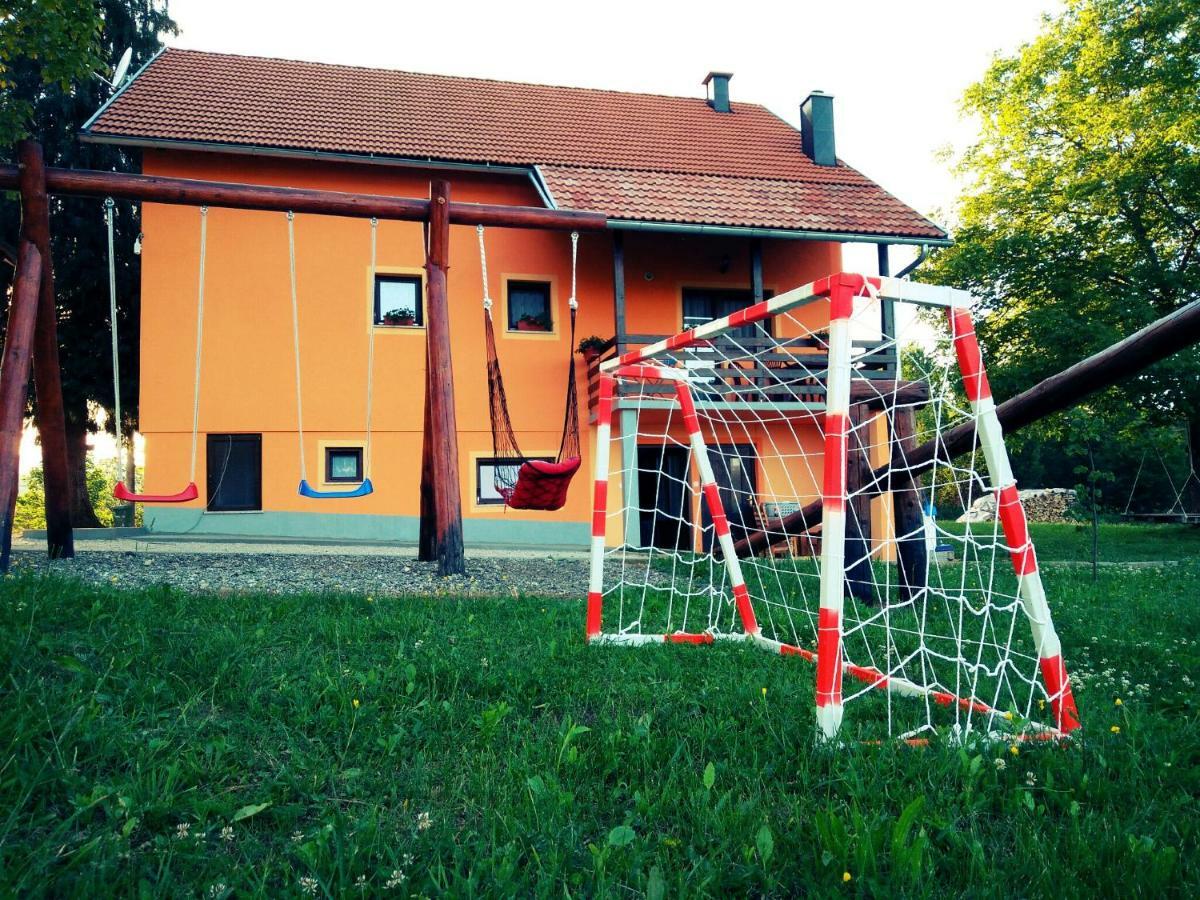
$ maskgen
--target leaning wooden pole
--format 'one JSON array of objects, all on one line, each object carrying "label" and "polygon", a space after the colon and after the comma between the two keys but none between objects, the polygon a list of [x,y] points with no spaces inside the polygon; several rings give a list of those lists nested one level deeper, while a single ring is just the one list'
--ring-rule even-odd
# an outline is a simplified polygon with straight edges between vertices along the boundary
[{"label": "leaning wooden pole", "polygon": [[37,316],[33,341],[33,375],[36,395],[35,418],[41,445],[45,493],[45,514],[47,526],[47,547],[49,558],[74,557],[74,546],[70,504],[70,478],[57,330],[57,312],[50,240],[49,207],[42,147],[34,141],[22,141],[18,146],[22,211],[21,235],[38,247],[42,266]]},{"label": "leaning wooden pole", "polygon": [[[996,412],[1004,432],[1010,433],[1078,403],[1087,396],[1107,388],[1200,341],[1200,301],[1194,301],[1111,346],[1083,360],[999,405]],[[929,441],[873,471],[871,481],[881,490],[886,488],[888,474],[893,465],[907,468],[914,477],[933,464],[935,457],[947,461],[971,449],[977,433],[975,423],[969,419],[950,429],[937,441]],[[735,549],[740,556],[752,555],[789,538],[802,535],[820,524],[822,502],[818,500],[779,520],[767,523],[770,533],[758,529],[737,542]]]},{"label": "leaning wooden pole", "polygon": [[19,246],[16,272],[8,314],[6,334],[0,370],[0,517],[0,570],[7,572],[10,566],[13,521],[19,481],[19,456],[31,363],[33,336],[37,318],[42,266],[42,258],[35,244],[23,239]]},{"label": "leaning wooden pole", "polygon": [[439,576],[465,574],[454,389],[447,295],[447,273],[449,265],[450,185],[445,179],[431,182],[429,231],[427,261],[427,317],[426,328],[429,405],[427,409],[429,468],[432,475],[436,529],[436,546]]}]

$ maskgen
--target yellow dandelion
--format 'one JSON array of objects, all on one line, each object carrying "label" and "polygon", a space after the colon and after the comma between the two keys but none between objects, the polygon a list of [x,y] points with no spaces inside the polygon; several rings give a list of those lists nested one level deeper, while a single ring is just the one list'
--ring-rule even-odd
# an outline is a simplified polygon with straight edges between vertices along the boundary
[{"label": "yellow dandelion", "polygon": [[1110,729],[1111,733],[1115,734],[1119,734],[1121,730],[1119,726],[1113,725]]},{"label": "yellow dandelion", "polygon": [[1038,700],[1038,706],[1039,710],[1044,710],[1045,708],[1045,701],[1043,700]]},{"label": "yellow dandelion", "polygon": [[1019,747],[1013,744],[1010,748],[1010,753],[1015,756],[1020,754]]},{"label": "yellow dandelion", "polygon": [[1014,717],[1013,713],[1010,711],[1004,713],[1004,718],[1009,721],[1012,721]]},{"label": "yellow dandelion", "polygon": [[374,599],[371,595],[366,598],[366,602],[370,603],[374,603]]},{"label": "yellow dandelion", "polygon": [[1119,707],[1123,705],[1123,702],[1121,698],[1118,698],[1114,700],[1114,705]]},{"label": "yellow dandelion", "polygon": [[357,709],[360,707],[360,701],[358,698],[354,698],[352,702],[354,708]]},{"label": "yellow dandelion", "polygon": [[761,689],[762,696],[765,698],[767,695],[767,687],[763,686]]},{"label": "yellow dandelion", "polygon": [[843,883],[849,883],[852,879],[852,875],[846,870],[843,874],[842,879]]}]

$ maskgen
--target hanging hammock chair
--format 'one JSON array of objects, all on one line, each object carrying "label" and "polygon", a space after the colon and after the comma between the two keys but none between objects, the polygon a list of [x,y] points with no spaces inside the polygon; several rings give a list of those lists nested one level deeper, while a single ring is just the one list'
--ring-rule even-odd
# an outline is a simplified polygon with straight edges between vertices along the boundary
[{"label": "hanging hammock chair", "polygon": [[[368,345],[365,411],[365,445],[363,453],[363,480],[356,488],[331,490],[314,488],[307,479],[301,382],[301,363],[299,333],[299,316],[297,290],[294,213],[288,210],[287,219],[289,250],[289,266],[297,413],[297,426],[301,476],[297,491],[300,496],[312,499],[350,499],[363,497],[373,493],[373,484],[371,479],[372,445],[371,417],[372,407],[374,362],[375,328],[370,328]],[[376,266],[377,218],[370,218],[370,283],[374,286]]]},{"label": "hanging hammock chair", "polygon": [[570,323],[566,383],[566,400],[561,440],[555,461],[529,459],[520,449],[510,418],[500,364],[498,357],[492,315],[492,301],[488,293],[488,278],[483,226],[477,226],[480,250],[483,285],[483,301],[490,419],[495,459],[517,463],[494,466],[495,489],[510,509],[551,511],[561,509],[566,501],[570,483],[581,464],[574,353],[576,317],[578,305],[576,298],[576,272],[578,233],[572,233],[572,269],[569,314]]},{"label": "hanging hammock chair", "polygon": [[200,207],[201,220],[199,254],[199,274],[191,442],[191,456],[189,482],[181,491],[173,494],[136,493],[123,483],[123,443],[121,431],[122,414],[120,388],[114,237],[114,200],[110,197],[104,202],[108,249],[110,300],[110,323],[113,377],[114,381],[114,433],[116,441],[118,480],[112,495],[119,501],[147,503],[180,503],[197,499],[199,495],[196,480],[199,392],[200,386],[207,234],[207,207]]}]

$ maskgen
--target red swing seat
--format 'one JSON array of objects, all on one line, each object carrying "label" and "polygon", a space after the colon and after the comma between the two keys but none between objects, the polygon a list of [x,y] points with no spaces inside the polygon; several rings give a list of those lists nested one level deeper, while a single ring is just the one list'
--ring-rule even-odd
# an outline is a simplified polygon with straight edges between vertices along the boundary
[{"label": "red swing seat", "polygon": [[540,460],[528,460],[519,467],[516,485],[497,489],[507,505],[511,509],[552,511],[561,509],[566,501],[570,483],[581,464],[581,457],[571,457],[558,462],[551,462]]},{"label": "red swing seat", "polygon": [[154,494],[142,494],[131,492],[127,489],[123,482],[118,482],[113,491],[113,495],[117,500],[140,503],[175,503],[191,501],[199,498],[198,489],[195,483],[190,483],[181,491],[175,494],[164,495]]}]

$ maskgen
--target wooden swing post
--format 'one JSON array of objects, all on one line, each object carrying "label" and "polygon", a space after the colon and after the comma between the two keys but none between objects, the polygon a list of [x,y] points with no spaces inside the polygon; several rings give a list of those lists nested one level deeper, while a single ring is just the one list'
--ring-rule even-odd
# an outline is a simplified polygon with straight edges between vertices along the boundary
[{"label": "wooden swing post", "polygon": [[444,180],[434,180],[431,184],[427,258],[426,375],[427,384],[423,448],[421,497],[432,496],[433,522],[429,521],[426,504],[422,504],[420,550],[434,549],[438,564],[438,573],[442,576],[465,573],[455,407],[447,295],[447,275],[449,263],[450,183]]},{"label": "wooden swing post", "polygon": [[0,517],[0,570],[7,572],[11,561],[12,528],[19,483],[19,453],[31,365],[33,337],[37,319],[43,260],[35,244],[22,238],[19,248],[15,278],[9,308],[2,362],[0,362]]},{"label": "wooden swing post", "polygon": [[41,445],[45,493],[45,509],[48,554],[50,558],[69,558],[75,556],[70,506],[70,480],[57,332],[57,315],[50,238],[49,209],[43,153],[40,144],[26,139],[18,144],[19,180],[22,208],[21,237],[37,246],[41,259],[41,274],[37,315],[33,341],[33,375],[35,387],[35,418]]}]

